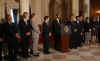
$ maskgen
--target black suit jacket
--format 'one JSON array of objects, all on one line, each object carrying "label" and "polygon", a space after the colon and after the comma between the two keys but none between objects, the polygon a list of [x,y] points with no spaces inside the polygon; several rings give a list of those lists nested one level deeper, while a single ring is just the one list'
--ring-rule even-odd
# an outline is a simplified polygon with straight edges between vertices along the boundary
[{"label": "black suit jacket", "polygon": [[9,47],[13,47],[13,48],[17,47],[18,43],[18,38],[16,38],[16,33],[18,33],[18,29],[17,25],[13,23],[10,24],[8,23],[3,24],[5,25],[5,41],[7,42]]},{"label": "black suit jacket", "polygon": [[92,23],[90,22],[91,23],[85,22],[84,26],[85,32],[89,32],[89,29],[92,29]]},{"label": "black suit jacket", "polygon": [[44,39],[49,40],[49,27],[47,23],[45,22],[44,21],[42,27],[43,25],[43,30],[42,34]]},{"label": "black suit jacket", "polygon": [[27,21],[27,24],[25,23],[23,19],[21,20],[20,20],[19,24],[19,28],[21,35],[22,36],[26,36],[27,31],[28,32],[31,32],[32,31],[32,27],[30,23],[30,20]]},{"label": "black suit jacket", "polygon": [[52,24],[53,32],[54,35],[60,35],[61,33],[61,27],[60,23],[57,23],[59,22],[55,19]]},{"label": "black suit jacket", "polygon": [[6,36],[10,38],[16,38],[16,33],[18,33],[18,29],[17,25],[13,23],[9,24],[10,23],[5,23],[5,36]]},{"label": "black suit jacket", "polygon": [[[80,24],[75,21],[76,22],[72,22],[71,29],[71,33],[72,31],[71,36],[70,40],[72,40],[69,42],[76,41],[74,42],[79,41],[80,41],[80,26],[81,28]],[[73,31],[76,29],[77,29],[77,32]]]},{"label": "black suit jacket", "polygon": [[4,31],[3,26],[3,24],[0,24],[0,38],[3,38]]}]

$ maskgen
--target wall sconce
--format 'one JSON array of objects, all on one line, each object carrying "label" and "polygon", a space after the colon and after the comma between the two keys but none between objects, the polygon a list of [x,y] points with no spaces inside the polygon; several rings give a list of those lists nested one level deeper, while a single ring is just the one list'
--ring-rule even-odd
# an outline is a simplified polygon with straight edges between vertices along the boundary
[{"label": "wall sconce", "polygon": [[95,14],[100,14],[100,10],[99,10],[95,12],[97,13]]}]

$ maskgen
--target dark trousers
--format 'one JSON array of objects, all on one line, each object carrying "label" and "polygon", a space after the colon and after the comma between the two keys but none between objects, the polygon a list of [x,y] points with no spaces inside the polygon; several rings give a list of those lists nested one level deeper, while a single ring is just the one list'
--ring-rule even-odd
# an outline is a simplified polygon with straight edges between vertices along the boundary
[{"label": "dark trousers", "polygon": [[83,42],[84,45],[85,41],[85,33],[84,32],[81,36],[80,34],[80,47]]},{"label": "dark trousers", "polygon": [[100,43],[100,32],[98,32],[98,43]]},{"label": "dark trousers", "polygon": [[60,51],[61,47],[61,36],[59,35],[54,35],[54,46],[55,50],[56,50]]},{"label": "dark trousers", "polygon": [[26,36],[25,36],[23,37],[22,38],[22,53],[24,57],[28,56],[28,52],[29,44],[30,37]]},{"label": "dark trousers", "polygon": [[14,48],[8,47],[8,52],[9,58],[10,60],[14,60],[18,58],[16,58],[17,56],[17,48]]},{"label": "dark trousers", "polygon": [[73,48],[77,48],[78,46],[78,45],[77,41],[72,41],[74,42],[71,42],[70,48],[72,49]]},{"label": "dark trousers", "polygon": [[3,46],[1,45],[4,43],[0,42],[0,59],[2,56],[2,50]]},{"label": "dark trousers", "polygon": [[16,39],[9,39],[8,44],[8,54],[9,60],[16,60],[17,58],[17,54],[18,50],[17,45],[18,47],[18,40]]},{"label": "dark trousers", "polygon": [[0,48],[0,57],[2,57],[2,48]]},{"label": "dark trousers", "polygon": [[49,52],[50,43],[49,40],[50,42],[49,38],[50,37],[44,36],[43,37],[44,40],[43,43],[44,52]]},{"label": "dark trousers", "polygon": [[70,47],[71,49],[74,48],[80,47],[81,43],[80,39],[81,37],[79,32],[74,32],[71,34],[70,41]]}]

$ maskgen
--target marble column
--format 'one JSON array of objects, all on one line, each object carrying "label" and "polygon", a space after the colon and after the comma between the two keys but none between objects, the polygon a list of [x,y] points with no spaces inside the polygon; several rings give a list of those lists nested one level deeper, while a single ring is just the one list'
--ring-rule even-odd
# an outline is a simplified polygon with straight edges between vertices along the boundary
[{"label": "marble column", "polygon": [[70,18],[68,17],[72,15],[71,9],[72,11],[72,1],[70,0],[65,0],[65,8],[66,16],[65,14],[66,18]]},{"label": "marble column", "polygon": [[21,16],[24,12],[28,12],[29,14],[29,0],[20,0],[20,12]]},{"label": "marble column", "polygon": [[1,19],[4,19],[5,17],[5,0],[1,0],[0,2],[0,24],[2,22]]},{"label": "marble column", "polygon": [[83,4],[84,3],[83,7],[84,5],[84,17],[89,17],[90,15],[90,0],[84,0]]},{"label": "marble column", "polygon": [[41,5],[42,0],[31,0],[30,2],[32,10],[32,13],[34,13],[38,16],[38,20],[41,20],[42,16],[41,15],[41,10],[42,6],[41,8],[42,3]]},{"label": "marble column", "polygon": [[49,0],[42,0],[41,5],[42,9],[41,7],[42,11],[41,13],[42,17],[47,16],[49,16]]},{"label": "marble column", "polygon": [[79,15],[79,0],[72,0],[72,14],[74,17]]}]

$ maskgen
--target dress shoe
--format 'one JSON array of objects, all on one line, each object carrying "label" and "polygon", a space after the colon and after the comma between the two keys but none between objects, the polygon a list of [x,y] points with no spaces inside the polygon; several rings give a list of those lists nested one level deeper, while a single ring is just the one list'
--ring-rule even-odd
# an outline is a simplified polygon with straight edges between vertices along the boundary
[{"label": "dress shoe", "polygon": [[28,55],[24,55],[23,58],[28,59],[26,58],[32,57]]},{"label": "dress shoe", "polygon": [[7,60],[8,58],[8,56],[4,56],[4,59]]},{"label": "dress shoe", "polygon": [[39,56],[40,53],[33,53],[33,56]]},{"label": "dress shoe", "polygon": [[2,61],[2,56],[0,56],[0,61]]},{"label": "dress shoe", "polygon": [[43,53],[45,54],[50,54],[50,52],[48,51],[46,52]]}]

